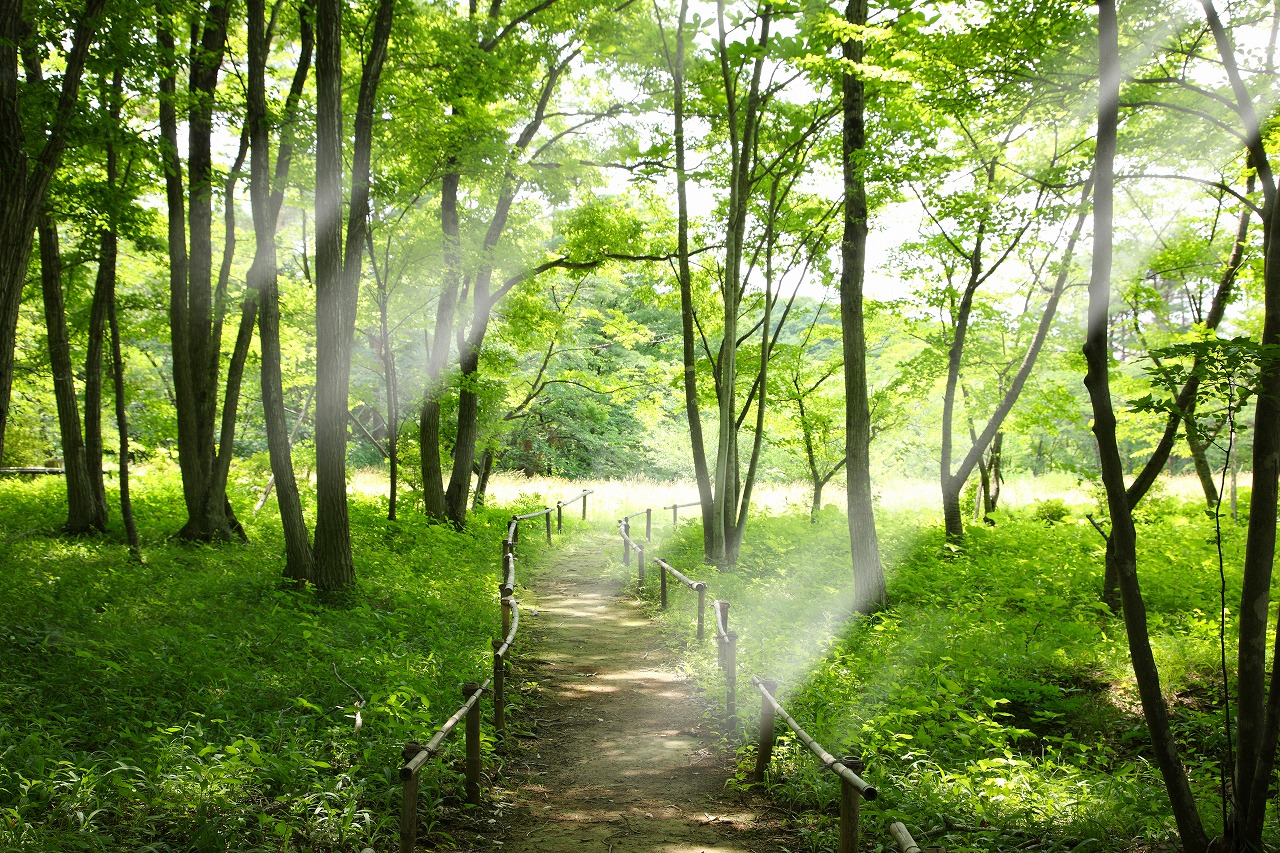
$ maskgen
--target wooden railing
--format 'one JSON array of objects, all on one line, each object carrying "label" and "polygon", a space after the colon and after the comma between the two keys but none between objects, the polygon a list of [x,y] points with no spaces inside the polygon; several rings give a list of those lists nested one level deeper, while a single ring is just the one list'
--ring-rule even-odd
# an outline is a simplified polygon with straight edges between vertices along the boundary
[{"label": "wooden railing", "polygon": [[704,634],[704,617],[707,586],[705,582],[692,580],[660,558],[655,560],[661,570],[661,582],[660,593],[662,610],[666,610],[668,606],[668,586],[667,577],[669,574],[698,595],[697,627],[696,638],[702,641]]},{"label": "wooden railing", "polygon": [[498,587],[503,637],[493,640],[493,667],[489,678],[482,683],[468,682],[462,688],[464,702],[425,745],[415,742],[408,742],[403,749],[399,776],[403,784],[400,837],[400,853],[414,853],[417,836],[420,774],[423,766],[442,751],[444,743],[457,726],[465,721],[465,739],[464,784],[467,803],[480,804],[482,763],[480,730],[481,722],[480,699],[485,692],[491,693],[493,700],[493,726],[500,737],[506,733],[506,705],[505,688],[507,661],[519,628],[519,605],[514,596],[516,581],[515,564],[520,522],[544,517],[547,541],[551,541],[551,513],[557,514],[557,532],[563,530],[563,507],[579,500],[583,502],[582,517],[586,519],[586,496],[592,492],[585,489],[580,495],[540,511],[511,517],[502,545]]},{"label": "wooden railing", "polygon": [[858,775],[866,771],[861,757],[849,756],[837,759],[816,742],[785,710],[773,695],[777,688],[777,682],[753,676],[752,683],[763,695],[755,776],[757,781],[762,781],[771,760],[776,732],[776,717],[780,717],[815,756],[841,780],[840,816],[840,853],[856,853],[860,834],[860,807],[862,799],[874,800],[878,794],[875,788]]},{"label": "wooden railing", "polygon": [[[837,759],[816,742],[785,710],[775,697],[778,682],[753,676],[750,682],[761,692],[762,702],[755,779],[762,782],[771,761],[779,716],[820,761],[839,778],[841,786],[840,815],[840,853],[855,853],[859,842],[861,801],[876,799],[877,790],[862,778],[865,766],[861,757],[849,756]],[[729,628],[730,602],[723,599],[714,599],[712,606],[717,646],[717,664],[725,680],[725,701],[726,721],[731,731],[737,730],[737,633]],[[692,580],[661,558],[654,558],[661,571],[661,606],[665,610],[668,604],[667,575],[672,576],[698,594],[697,639],[702,641],[704,634],[704,617],[707,583]],[[646,515],[646,539],[651,531],[652,510],[643,510],[624,517],[618,524],[623,543],[623,564],[629,568],[631,551],[640,553],[638,584],[644,588],[644,546],[630,538],[630,519]],[[903,823],[894,822],[889,830],[902,853],[922,853]],[[671,511],[673,524],[677,523],[677,509],[700,505],[696,503],[676,504],[662,508]],[[928,848],[927,853],[933,853],[940,848]]]}]

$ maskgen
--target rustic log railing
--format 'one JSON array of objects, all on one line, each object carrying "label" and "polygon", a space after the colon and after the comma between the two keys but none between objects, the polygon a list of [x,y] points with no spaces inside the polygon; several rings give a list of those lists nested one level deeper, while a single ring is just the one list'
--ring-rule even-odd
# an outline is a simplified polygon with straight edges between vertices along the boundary
[{"label": "rustic log railing", "polygon": [[[751,682],[762,694],[759,742],[755,778],[762,782],[772,757],[776,733],[776,721],[779,716],[815,756],[841,780],[840,825],[840,853],[856,853],[860,831],[861,800],[875,800],[877,793],[875,788],[860,777],[866,767],[860,757],[835,758],[800,727],[775,698],[777,682],[753,676]],[[717,644],[717,662],[725,680],[726,694],[726,718],[731,730],[737,727],[736,687],[738,634],[729,628],[730,603],[722,598],[712,601],[712,612]],[[661,577],[661,606],[665,610],[668,604],[667,575],[672,576],[699,595],[697,639],[702,640],[704,633],[704,614],[707,585],[700,581],[694,581],[660,558],[655,558]],[[620,519],[619,528],[623,541],[623,563],[629,567],[631,550],[641,553],[639,580],[643,587],[643,546],[630,539],[630,519],[643,515],[651,520],[652,512],[645,510]],[[902,853],[922,853],[903,824],[896,822],[889,828]],[[676,504],[662,508],[672,511],[673,525],[677,520],[677,509],[700,505],[696,503]],[[939,848],[929,848],[923,853],[931,853]]]},{"label": "rustic log railing", "polygon": [[701,641],[704,636],[704,617],[707,586],[705,582],[692,580],[660,558],[655,559],[661,570],[661,607],[665,610],[668,606],[668,590],[667,575],[669,574],[698,595],[697,627],[696,638]]},{"label": "rustic log railing", "polygon": [[645,516],[645,537],[646,541],[651,541],[652,537],[652,509],[645,509],[622,518],[620,522],[627,525],[627,532],[630,533],[630,520],[642,515]]},{"label": "rustic log railing", "polygon": [[584,490],[580,495],[541,511],[512,516],[508,523],[507,534],[502,542],[498,589],[502,624],[502,639],[492,640],[493,660],[492,674],[481,684],[470,682],[462,686],[464,702],[425,745],[410,741],[403,749],[399,776],[403,783],[399,853],[414,853],[417,837],[420,775],[422,767],[441,751],[446,740],[460,722],[465,721],[465,790],[467,802],[473,805],[480,804],[482,763],[480,728],[480,697],[487,691],[493,696],[493,726],[500,737],[506,733],[506,703],[505,688],[507,661],[519,628],[519,604],[514,595],[516,580],[515,568],[520,522],[544,516],[547,540],[551,541],[551,513],[557,514],[557,532],[563,531],[562,508],[579,500],[583,501],[582,518],[586,519],[586,496],[592,492]]},{"label": "rustic log railing", "polygon": [[632,540],[630,534],[630,524],[629,520],[633,515],[619,520],[619,529],[623,544],[622,554],[624,567],[631,568],[631,555],[634,550],[638,555],[638,585],[643,588],[645,580],[645,548],[643,543],[638,543]]},{"label": "rustic log railing", "polygon": [[829,769],[838,776],[841,782],[840,821],[840,853],[856,853],[860,830],[860,807],[862,799],[873,800],[877,797],[877,790],[858,775],[866,771],[861,757],[851,756],[837,759],[816,742],[784,709],[773,694],[777,687],[777,682],[753,676],[751,682],[761,692],[762,702],[760,725],[760,737],[755,774],[757,781],[762,781],[772,756],[776,729],[776,718],[780,717],[813,754]]},{"label": "rustic log railing", "polygon": [[736,703],[737,633],[728,629],[729,601],[716,599],[713,603],[713,610],[717,639],[717,659],[725,679],[726,691],[726,717],[731,728],[736,728]]},{"label": "rustic log railing", "polygon": [[563,528],[563,508],[580,500],[582,504],[581,511],[581,516],[582,520],[586,520],[587,516],[587,503],[586,499],[588,495],[592,494],[594,490],[583,490],[581,494],[566,501],[557,501],[556,508],[557,528],[557,532],[562,532]]},{"label": "rustic log railing", "polygon": [[688,508],[702,505],[700,501],[693,501],[695,502],[683,503],[674,503],[670,506],[666,506],[661,509],[666,510],[670,510],[672,514],[672,523],[674,527],[678,522],[678,510],[684,508]]}]

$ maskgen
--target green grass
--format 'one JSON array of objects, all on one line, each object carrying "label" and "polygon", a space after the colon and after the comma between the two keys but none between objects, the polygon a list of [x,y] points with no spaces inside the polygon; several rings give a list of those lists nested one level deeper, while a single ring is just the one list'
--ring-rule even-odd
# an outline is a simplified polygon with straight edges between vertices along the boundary
[{"label": "green grass", "polygon": [[[811,526],[803,513],[752,519],[739,568],[725,573],[701,564],[701,535],[696,523],[686,525],[654,552],[709,586],[709,596],[730,600],[731,625],[739,634],[739,704],[743,740],[751,740],[760,699],[747,682],[751,674],[780,679],[783,703],[811,735],[835,754],[862,754],[881,797],[863,811],[870,849],[891,849],[886,825],[896,819],[950,851],[996,851],[1041,838],[1042,849],[1134,850],[1174,839],[1175,830],[1140,714],[1122,623],[1099,602],[1104,542],[1082,517],[1034,506],[1001,515],[996,528],[973,525],[960,549],[946,544],[934,516],[910,512],[882,513],[879,528],[891,604],[870,618],[852,615],[847,532],[843,516],[833,511]],[[1219,578],[1210,522],[1199,507],[1170,500],[1140,523],[1140,572],[1150,611],[1153,642],[1206,826],[1219,829],[1218,766],[1225,753],[1218,651]],[[832,849],[838,786],[790,732],[780,737],[768,784],[773,797],[794,807],[809,850]],[[687,664],[719,702],[724,694],[712,643],[693,644],[694,597],[674,587],[667,622],[672,637],[687,644]],[[1244,529],[1226,523],[1227,610],[1237,607]],[[754,744],[742,746],[742,781],[754,762]],[[1280,844],[1274,808],[1267,836]],[[656,574],[642,594],[656,598]]]},{"label": "green grass", "polygon": [[[131,563],[118,533],[76,540],[57,536],[64,499],[59,479],[0,482],[0,850],[148,850],[353,850],[366,845],[389,848],[398,830],[400,749],[407,740],[425,741],[460,702],[460,683],[483,678],[490,667],[490,641],[501,630],[496,594],[497,554],[511,508],[483,511],[463,533],[425,523],[412,510],[392,524],[377,500],[353,500],[351,511],[359,587],[344,601],[326,604],[312,592],[281,588],[282,549],[269,511],[249,527],[250,545],[192,546],[166,538],[180,527],[181,496],[175,475],[141,480],[135,492],[146,563]],[[461,796],[456,750],[423,771],[424,822],[429,824],[438,804]]]}]

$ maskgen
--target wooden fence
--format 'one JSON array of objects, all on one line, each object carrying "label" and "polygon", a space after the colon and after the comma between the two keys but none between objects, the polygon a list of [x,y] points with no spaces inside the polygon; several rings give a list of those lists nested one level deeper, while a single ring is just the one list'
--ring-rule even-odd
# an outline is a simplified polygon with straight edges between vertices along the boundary
[{"label": "wooden fence", "polygon": [[498,587],[502,632],[501,638],[493,640],[493,667],[488,679],[481,683],[469,682],[462,686],[463,703],[425,745],[415,742],[408,742],[403,749],[399,777],[403,783],[400,836],[400,853],[413,853],[416,844],[419,808],[419,785],[421,770],[429,760],[440,753],[446,740],[460,723],[464,723],[465,737],[464,785],[467,802],[473,805],[480,804],[482,763],[480,699],[484,693],[491,693],[493,703],[493,725],[500,738],[506,733],[506,706],[505,687],[507,662],[519,628],[519,603],[514,597],[516,554],[521,522],[544,517],[547,542],[551,541],[551,514],[556,514],[556,531],[563,531],[563,508],[582,500],[582,518],[586,518],[586,498],[593,491],[585,490],[568,501],[558,501],[555,507],[512,517],[502,544]]},{"label": "wooden fence", "polygon": [[[860,756],[834,757],[812,738],[786,711],[776,697],[777,681],[753,676],[750,683],[761,693],[762,698],[755,780],[762,783],[772,759],[778,719],[782,720],[817,758],[840,780],[840,853],[856,853],[859,844],[862,800],[876,800],[877,789],[864,780],[865,764]],[[717,663],[726,683],[725,716],[730,731],[737,730],[737,656],[738,634],[729,627],[730,601],[716,598],[711,604],[717,645]],[[668,575],[698,594],[697,639],[703,640],[707,583],[691,579],[661,558],[654,558],[661,576],[660,599],[662,610],[668,607]],[[630,520],[644,514],[646,520],[646,542],[651,538],[652,510],[643,510],[624,517],[618,523],[622,540],[624,566],[630,568],[632,551],[639,553],[638,584],[644,586],[645,546],[630,539]],[[893,822],[889,832],[902,853],[941,853],[940,848],[927,848],[922,852],[903,823]],[[672,512],[672,525],[678,524],[677,509],[700,505],[696,503],[676,504],[662,508]]]}]

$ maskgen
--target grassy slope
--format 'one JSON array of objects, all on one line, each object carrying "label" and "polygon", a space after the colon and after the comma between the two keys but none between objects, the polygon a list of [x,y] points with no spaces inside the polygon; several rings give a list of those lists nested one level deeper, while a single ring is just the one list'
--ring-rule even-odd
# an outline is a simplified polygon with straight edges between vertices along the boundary
[{"label": "grassy slope", "polygon": [[[411,511],[403,521],[387,523],[377,502],[355,501],[351,512],[360,587],[349,600],[325,605],[313,593],[280,588],[281,549],[269,511],[250,527],[250,545],[190,546],[164,539],[181,524],[176,476],[140,483],[137,512],[143,531],[146,565],[130,564],[118,535],[72,541],[55,536],[63,503],[60,480],[0,481],[0,848],[4,850],[351,850],[370,842],[388,848],[397,829],[400,784],[393,777],[403,742],[426,738],[458,705],[460,682],[482,679],[490,664],[490,639],[500,631],[495,587],[498,549],[509,510],[482,513],[464,534],[424,524]],[[425,802],[456,796],[458,775],[446,756],[424,777]]]},{"label": "grassy slope", "polygon": [[[807,730],[836,754],[863,754],[882,798],[863,812],[873,844],[889,845],[887,822],[896,819],[950,851],[1000,851],[1041,839],[1038,848],[1129,850],[1172,839],[1174,828],[1147,743],[1128,662],[1123,625],[1099,604],[1103,540],[1079,517],[1050,524],[1026,512],[1002,515],[998,527],[973,526],[963,550],[946,546],[934,518],[909,512],[885,513],[880,524],[892,606],[868,619],[850,618],[847,529],[842,515],[831,510],[815,527],[800,513],[753,520],[740,568],[726,574],[701,566],[698,528],[689,524],[656,553],[709,583],[711,596],[729,599],[732,626],[740,633],[739,703],[748,733],[759,701],[745,680],[752,673],[780,679],[785,704]],[[1142,576],[1158,656],[1180,737],[1191,746],[1190,773],[1208,826],[1220,825],[1217,764],[1224,751],[1218,668],[1219,577],[1210,524],[1200,508],[1168,500],[1150,508],[1140,531]],[[799,742],[787,736],[780,741],[769,784],[775,797],[829,817],[805,820],[815,850],[833,847],[832,819],[839,790]],[[1237,604],[1244,528],[1226,530],[1227,608]],[[720,689],[712,643],[688,649],[690,665],[715,694]],[[674,637],[692,637],[693,598],[678,589],[669,618]],[[1270,843],[1280,842],[1273,808]],[[745,748],[744,777],[754,753]],[[970,828],[942,835],[944,825]]]}]

